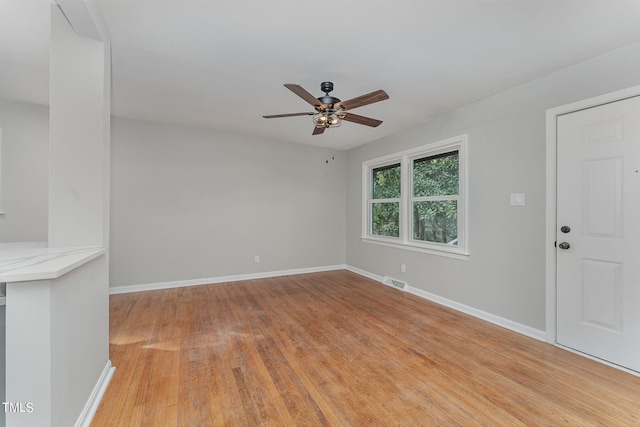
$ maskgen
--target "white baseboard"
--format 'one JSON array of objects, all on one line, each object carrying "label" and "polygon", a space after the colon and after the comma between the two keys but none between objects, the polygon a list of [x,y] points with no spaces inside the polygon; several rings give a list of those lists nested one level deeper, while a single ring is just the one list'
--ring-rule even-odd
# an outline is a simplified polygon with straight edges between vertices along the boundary
[{"label": "white baseboard", "polygon": [[522,324],[460,303],[436,295],[407,285],[407,291],[413,294],[453,309],[475,317],[502,327],[537,340],[546,342],[546,332]]},{"label": "white baseboard", "polygon": [[110,360],[108,360],[93,390],[82,411],[75,424],[75,427],[89,427],[107,388],[110,381],[114,373],[115,369]]},{"label": "white baseboard", "polygon": [[383,276],[376,275],[372,273],[366,271],[352,266],[347,265],[345,268],[347,270],[368,278],[377,281],[381,283],[383,282]]},{"label": "white baseboard", "polygon": [[266,278],[328,271],[341,270],[347,267],[343,264],[337,265],[305,268],[286,270],[247,274],[187,280],[145,284],[121,286],[116,286],[109,289],[109,294],[116,294],[165,289],[220,283]]},{"label": "white baseboard", "polygon": [[[420,297],[461,312],[502,327],[512,331],[546,343],[546,331],[536,329],[513,321],[457,302],[422,290],[411,286],[407,286],[405,291]],[[355,273],[379,282],[383,283],[383,277],[360,269],[352,266],[346,265],[346,269]]]}]

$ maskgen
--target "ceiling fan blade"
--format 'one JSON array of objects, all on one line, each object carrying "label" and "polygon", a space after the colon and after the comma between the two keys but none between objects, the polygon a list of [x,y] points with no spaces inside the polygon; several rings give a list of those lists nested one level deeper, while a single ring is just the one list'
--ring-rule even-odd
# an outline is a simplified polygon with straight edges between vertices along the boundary
[{"label": "ceiling fan blade", "polygon": [[310,104],[314,106],[319,106],[323,104],[315,97],[301,86],[296,84],[285,84],[283,85]]},{"label": "ceiling fan blade", "polygon": [[284,114],[270,115],[266,115],[262,117],[267,119],[274,118],[290,117],[297,116],[304,116],[313,115],[316,113],[310,112],[303,112],[299,113],[292,113]]},{"label": "ceiling fan blade", "polygon": [[378,90],[373,92],[348,100],[337,103],[334,106],[335,109],[341,108],[345,110],[349,110],[352,109],[384,100],[389,99],[389,95],[383,90]]},{"label": "ceiling fan blade", "polygon": [[314,129],[312,133],[312,135],[316,135],[324,133],[326,127],[314,127]]},{"label": "ceiling fan blade", "polygon": [[381,120],[379,120],[351,113],[345,113],[343,120],[355,123],[372,127],[376,127],[383,123]]}]

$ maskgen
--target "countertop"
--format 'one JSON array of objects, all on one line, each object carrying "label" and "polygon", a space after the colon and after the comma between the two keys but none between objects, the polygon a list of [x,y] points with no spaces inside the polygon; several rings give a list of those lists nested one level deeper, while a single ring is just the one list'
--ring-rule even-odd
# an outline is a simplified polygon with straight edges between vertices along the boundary
[{"label": "countertop", "polygon": [[0,282],[14,282],[55,279],[90,261],[107,252],[107,248],[93,246],[85,247],[75,247],[53,248],[48,247],[46,242],[29,242],[25,243],[0,243]]}]

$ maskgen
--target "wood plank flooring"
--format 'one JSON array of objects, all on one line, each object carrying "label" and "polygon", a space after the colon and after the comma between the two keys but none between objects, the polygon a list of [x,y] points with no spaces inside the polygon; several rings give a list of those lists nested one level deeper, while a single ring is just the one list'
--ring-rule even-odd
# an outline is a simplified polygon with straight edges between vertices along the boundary
[{"label": "wood plank flooring", "polygon": [[383,285],[344,270],[293,276],[110,296],[110,358],[117,369],[91,426],[429,426],[635,426],[640,425],[640,378],[625,373]]}]

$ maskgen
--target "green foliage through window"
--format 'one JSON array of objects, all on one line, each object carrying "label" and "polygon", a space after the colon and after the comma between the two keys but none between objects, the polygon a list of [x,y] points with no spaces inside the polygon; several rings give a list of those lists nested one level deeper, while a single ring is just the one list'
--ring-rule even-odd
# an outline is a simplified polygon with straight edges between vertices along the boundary
[{"label": "green foliage through window", "polygon": [[399,163],[372,169],[372,199],[377,200],[384,199],[386,200],[391,199],[395,201],[373,202],[371,205],[371,233],[375,235],[391,237],[399,237],[400,233],[400,226],[399,199],[401,195],[401,166]]},{"label": "green foliage through window", "polygon": [[458,190],[459,177],[458,170],[458,151],[414,160],[413,165],[413,195],[417,197],[427,196],[458,195]]},{"label": "green foliage through window", "polygon": [[389,202],[387,203],[372,203],[372,234],[391,237],[399,237],[399,232],[400,228],[399,223],[399,202]]},{"label": "green foliage through window", "polygon": [[416,240],[457,245],[457,201],[446,200],[448,201],[426,201],[413,203],[413,217],[414,221],[413,228],[413,238]]},{"label": "green foliage through window", "polygon": [[458,152],[456,151],[413,160],[413,197],[419,200],[413,202],[412,210],[413,226],[413,239],[415,240],[457,245],[457,233],[458,209],[456,200],[428,200],[435,197],[444,196],[457,196],[459,191],[459,169]]},{"label": "green foliage through window", "polygon": [[380,199],[399,198],[401,194],[401,167],[399,163],[374,169],[373,168],[372,175],[373,192],[372,197],[374,199]]}]

